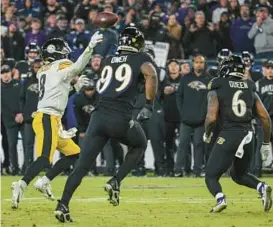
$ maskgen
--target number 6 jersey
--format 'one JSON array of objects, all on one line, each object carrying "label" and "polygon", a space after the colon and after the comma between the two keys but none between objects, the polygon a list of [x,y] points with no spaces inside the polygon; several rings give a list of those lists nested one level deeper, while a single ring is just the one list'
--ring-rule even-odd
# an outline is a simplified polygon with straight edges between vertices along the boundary
[{"label": "number 6 jersey", "polygon": [[238,78],[232,77],[225,78],[216,78],[211,81],[208,85],[208,90],[216,90],[219,102],[219,114],[220,124],[222,129],[240,128],[244,128],[251,131],[251,121],[253,117],[253,111],[252,113],[254,103],[255,85],[253,81],[249,80],[242,80]]},{"label": "number 6 jersey", "polygon": [[135,100],[138,90],[138,83],[144,81],[144,78],[141,72],[141,65],[147,62],[151,64],[152,60],[146,53],[141,52],[139,53],[135,53],[121,54],[107,57],[104,61],[101,69],[100,78],[97,83],[96,87],[99,94],[99,102],[97,106],[99,108],[101,107],[122,112],[127,115],[130,116],[133,108],[133,104]]}]

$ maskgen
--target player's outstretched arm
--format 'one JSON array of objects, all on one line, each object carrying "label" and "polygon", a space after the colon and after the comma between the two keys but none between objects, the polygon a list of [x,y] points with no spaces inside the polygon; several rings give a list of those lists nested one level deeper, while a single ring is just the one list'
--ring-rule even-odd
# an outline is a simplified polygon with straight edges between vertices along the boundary
[{"label": "player's outstretched arm", "polygon": [[89,62],[90,60],[94,49],[97,44],[103,41],[103,35],[98,33],[100,32],[98,30],[91,38],[91,39],[88,45],[84,51],[77,60],[72,66],[65,69],[64,70],[64,80],[67,80],[72,78],[78,76],[79,73],[81,73]]},{"label": "player's outstretched arm", "polygon": [[205,123],[205,131],[204,140],[205,142],[209,143],[212,136],[213,135],[212,132],[217,120],[219,108],[219,102],[216,91],[212,90],[213,91],[209,91],[207,96],[208,100],[208,102],[207,113]]},{"label": "player's outstretched arm", "polygon": [[146,81],[145,86],[146,96],[146,100],[153,101],[155,98],[157,92],[158,86],[158,82],[157,73],[155,67],[150,63],[144,63],[141,67],[141,71],[144,76]]},{"label": "player's outstretched arm", "polygon": [[266,143],[266,144],[270,142],[271,134],[271,120],[269,115],[262,102],[257,94],[255,92],[255,105],[256,113],[260,119],[261,121],[264,132],[264,143]]}]

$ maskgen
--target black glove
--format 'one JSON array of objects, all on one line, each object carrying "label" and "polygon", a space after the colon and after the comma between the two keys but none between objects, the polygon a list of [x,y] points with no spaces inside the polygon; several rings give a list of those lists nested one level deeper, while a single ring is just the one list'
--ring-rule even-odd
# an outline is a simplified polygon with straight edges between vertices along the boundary
[{"label": "black glove", "polygon": [[137,119],[138,121],[149,120],[147,119],[151,118],[153,109],[153,105],[151,104],[145,104],[143,108],[141,110],[137,116]]}]

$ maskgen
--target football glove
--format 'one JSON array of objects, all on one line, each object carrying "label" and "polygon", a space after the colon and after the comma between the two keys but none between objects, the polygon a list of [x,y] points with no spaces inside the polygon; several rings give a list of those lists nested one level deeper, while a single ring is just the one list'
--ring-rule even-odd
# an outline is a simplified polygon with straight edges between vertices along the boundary
[{"label": "football glove", "polygon": [[206,131],[203,135],[203,141],[208,144],[211,142],[211,139],[213,135],[212,131],[209,136],[206,134]]},{"label": "football glove", "polygon": [[93,36],[91,38],[89,45],[89,47],[93,49],[97,44],[103,41],[103,34],[99,34],[99,31],[95,32]]},{"label": "football glove", "polygon": [[150,104],[145,104],[143,108],[141,110],[137,116],[137,120],[140,121],[146,120],[150,118],[152,115],[153,106]]},{"label": "football glove", "polygon": [[79,77],[77,81],[74,85],[74,87],[77,93],[78,92],[79,92],[83,86],[88,86],[90,82],[90,81],[89,77],[88,79],[86,75],[83,75]]},{"label": "football glove", "polygon": [[262,161],[268,160],[266,159],[268,158],[270,151],[271,153],[271,144],[269,143],[264,143],[263,141],[262,146],[260,151],[261,153],[261,157]]}]

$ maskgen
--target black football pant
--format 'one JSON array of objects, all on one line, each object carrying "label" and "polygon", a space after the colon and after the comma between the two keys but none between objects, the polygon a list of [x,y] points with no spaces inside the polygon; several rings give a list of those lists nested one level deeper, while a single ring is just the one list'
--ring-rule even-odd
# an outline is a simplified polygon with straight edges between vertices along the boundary
[{"label": "black football pant", "polygon": [[90,168],[95,161],[97,156],[110,138],[115,139],[128,146],[129,149],[125,157],[125,159],[115,176],[115,178],[119,184],[136,165],[146,149],[147,145],[147,140],[144,131],[137,122],[133,121],[117,112],[109,112],[109,110],[99,109],[92,114],[86,134],[84,138],[83,144],[79,159],[73,171],[68,178],[65,187],[61,201],[64,204],[68,205],[71,198],[74,192],[80,184],[83,178],[87,173]]},{"label": "black football pant", "polygon": [[9,168],[10,163],[9,156],[9,146],[8,142],[6,129],[2,121],[2,117],[1,119],[1,128],[2,142],[2,146],[4,154],[4,158],[5,158],[3,163],[2,164],[2,168]]},{"label": "black football pant", "polygon": [[26,156],[25,163],[27,169],[30,165],[31,165],[33,161],[34,151],[35,135],[34,131],[32,127],[32,122],[26,122],[24,125],[24,131],[25,149],[25,158]]},{"label": "black football pant", "polygon": [[246,135],[247,135],[248,131],[239,130],[221,131],[214,145],[206,167],[206,176],[205,178],[206,184],[211,194],[214,196],[218,193],[222,192],[222,189],[219,180],[223,173],[225,173],[231,165],[230,175],[233,181],[238,184],[243,185],[255,189],[260,181],[256,177],[252,175],[247,172],[252,157],[253,151],[253,137],[252,141],[244,146],[244,154],[242,158],[235,157],[235,154],[240,144]]}]

